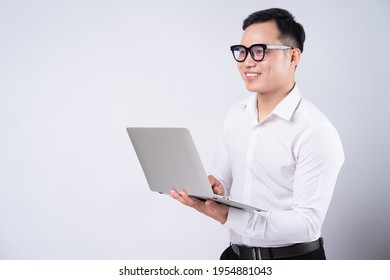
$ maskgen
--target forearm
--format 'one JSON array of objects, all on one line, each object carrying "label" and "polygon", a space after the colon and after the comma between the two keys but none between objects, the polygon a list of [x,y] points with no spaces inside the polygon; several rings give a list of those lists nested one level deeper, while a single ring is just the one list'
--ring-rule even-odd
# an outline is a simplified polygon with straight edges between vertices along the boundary
[{"label": "forearm", "polygon": [[321,227],[323,220],[322,216],[320,212],[312,209],[308,210],[298,209],[284,211],[254,212],[249,212],[237,209],[229,208],[228,218],[224,226],[235,232],[237,234],[243,237],[253,239],[259,239],[265,242],[278,240],[277,241],[283,244],[304,242],[315,239],[320,233]]}]

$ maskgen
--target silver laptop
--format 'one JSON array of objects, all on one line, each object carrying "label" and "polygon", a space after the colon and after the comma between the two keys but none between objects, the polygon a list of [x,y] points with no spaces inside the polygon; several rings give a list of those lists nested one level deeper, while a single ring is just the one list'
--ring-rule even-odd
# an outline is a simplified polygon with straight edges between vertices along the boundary
[{"label": "silver laptop", "polygon": [[265,211],[256,207],[235,201],[227,197],[214,194],[190,133],[188,129],[184,128],[151,128],[129,127],[127,130],[144,173],[149,186],[152,191],[167,194],[173,189],[179,192],[183,190],[192,197],[202,200],[210,199],[230,206],[246,210]]}]

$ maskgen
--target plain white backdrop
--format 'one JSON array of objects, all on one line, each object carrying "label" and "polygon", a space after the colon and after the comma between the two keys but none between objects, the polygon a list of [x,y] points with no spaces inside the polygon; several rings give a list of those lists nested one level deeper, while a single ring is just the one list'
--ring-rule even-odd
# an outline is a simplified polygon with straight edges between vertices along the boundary
[{"label": "plain white backdrop", "polygon": [[218,259],[221,252],[229,243],[227,231],[215,222],[165,196],[150,192],[126,132],[126,126],[162,126],[187,127],[191,130],[205,166],[212,160],[225,115],[233,105],[248,96],[228,47],[241,41],[241,21],[252,12],[266,8],[279,7],[290,10],[305,27],[307,36],[303,58],[297,72],[297,80],[303,95],[319,107],[335,125],[343,141],[346,157],[323,229],[328,259],[390,259],[389,148],[390,124],[389,101],[389,53],[390,1],[335,1],[259,1],[202,0],[192,1],[119,1],[48,1],[0,0],[0,259]]}]

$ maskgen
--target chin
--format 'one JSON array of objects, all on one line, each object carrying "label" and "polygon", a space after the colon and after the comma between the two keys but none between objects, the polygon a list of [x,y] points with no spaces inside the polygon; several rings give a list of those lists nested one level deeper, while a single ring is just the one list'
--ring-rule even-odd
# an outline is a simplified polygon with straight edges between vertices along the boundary
[{"label": "chin", "polygon": [[257,93],[262,91],[263,90],[259,87],[256,87],[252,85],[246,85],[246,87],[248,91]]}]

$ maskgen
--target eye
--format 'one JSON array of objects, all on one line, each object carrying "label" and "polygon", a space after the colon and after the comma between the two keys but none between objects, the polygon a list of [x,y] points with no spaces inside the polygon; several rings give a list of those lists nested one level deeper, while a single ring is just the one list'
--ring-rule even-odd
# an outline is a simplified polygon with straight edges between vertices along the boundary
[{"label": "eye", "polygon": [[255,55],[256,54],[262,55],[264,51],[263,50],[262,48],[256,48],[254,51]]},{"label": "eye", "polygon": [[243,60],[246,56],[246,49],[242,47],[238,46],[234,48],[234,52],[233,52],[236,59],[239,60]]}]

